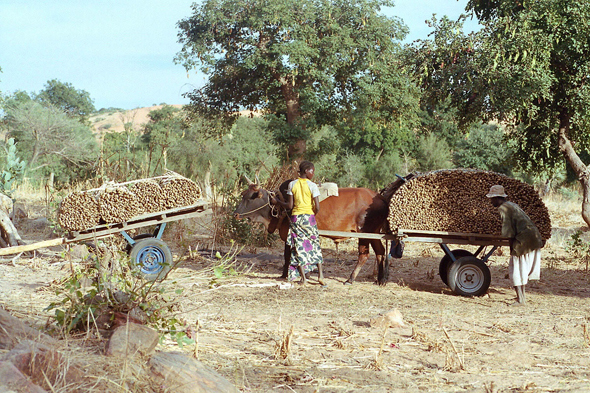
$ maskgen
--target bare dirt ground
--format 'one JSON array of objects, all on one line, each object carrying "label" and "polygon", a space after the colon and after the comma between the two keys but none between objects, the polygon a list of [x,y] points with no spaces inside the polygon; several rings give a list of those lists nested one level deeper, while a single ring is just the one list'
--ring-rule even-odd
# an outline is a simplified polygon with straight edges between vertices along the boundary
[{"label": "bare dirt ground", "polygon": [[[507,277],[507,252],[490,257],[492,280],[488,295],[475,298],[455,296],[438,277],[438,264],[443,254],[438,246],[424,243],[407,243],[403,259],[391,260],[390,281],[384,288],[373,284],[372,267],[368,263],[353,286],[343,285],[356,263],[356,247],[353,241],[341,245],[338,257],[330,241],[323,242],[328,288],[322,288],[312,275],[311,285],[289,287],[279,279],[282,263],[282,245],[266,249],[243,249],[234,264],[238,274],[216,278],[211,271],[217,260],[209,257],[211,245],[197,239],[193,240],[183,223],[166,230],[164,238],[178,256],[187,240],[203,249],[197,257],[185,259],[163,284],[169,294],[182,288],[180,317],[193,326],[199,326],[196,343],[179,348],[167,339],[161,347],[189,352],[224,376],[243,392],[590,392],[590,334],[587,330],[590,318],[590,276],[585,265],[568,254],[565,247],[569,235],[583,226],[578,212],[569,212],[560,201],[549,205],[555,232],[544,250],[541,280],[527,286],[527,307],[510,307],[515,295]],[[59,250],[46,250],[35,258],[4,259],[0,264],[0,305],[16,315],[42,325],[49,313],[43,310],[55,297],[50,289],[54,281],[67,275],[70,266]],[[369,326],[371,318],[394,308],[401,310],[406,326],[386,329]],[[21,235],[26,241],[39,240],[47,234],[22,224]]]}]

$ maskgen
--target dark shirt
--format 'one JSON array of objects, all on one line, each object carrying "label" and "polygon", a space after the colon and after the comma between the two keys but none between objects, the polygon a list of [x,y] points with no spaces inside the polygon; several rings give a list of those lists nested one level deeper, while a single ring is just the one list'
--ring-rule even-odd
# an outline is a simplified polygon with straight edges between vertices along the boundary
[{"label": "dark shirt", "polygon": [[539,231],[535,225],[528,216],[517,204],[507,201],[498,207],[500,215],[503,221],[502,230],[502,236],[513,239],[511,246],[511,254],[519,257],[532,251],[539,249],[543,247],[543,241]]}]

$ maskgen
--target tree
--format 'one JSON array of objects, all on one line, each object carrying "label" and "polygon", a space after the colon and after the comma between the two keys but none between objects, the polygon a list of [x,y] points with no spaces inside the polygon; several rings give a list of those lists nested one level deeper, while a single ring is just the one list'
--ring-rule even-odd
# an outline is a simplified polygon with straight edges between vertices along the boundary
[{"label": "tree", "polygon": [[[381,6],[393,6],[391,0],[303,0],[299,1],[233,0],[208,0],[193,7],[193,15],[179,22],[179,42],[184,46],[174,59],[188,70],[199,69],[209,77],[204,87],[189,94],[192,108],[199,113],[210,117],[223,115],[224,122],[213,130],[217,133],[226,132],[235,119],[239,110],[248,109],[274,115],[275,140],[287,146],[287,158],[302,157],[311,133],[346,116],[343,112],[370,108],[398,108],[401,101],[387,101],[389,97],[399,98],[399,94],[385,94],[398,87],[400,83],[390,85],[392,69],[400,40],[405,36],[407,29],[399,19],[386,17],[379,13]],[[403,111],[388,110],[389,115],[397,120]],[[367,102],[360,100],[365,94]]]},{"label": "tree", "polygon": [[422,42],[416,49],[417,59],[416,70],[421,70],[423,81],[438,86],[443,95],[451,96],[464,124],[477,117],[486,120],[495,118],[508,126],[509,136],[514,142],[515,153],[522,167],[535,172],[549,171],[565,159],[577,175],[583,190],[582,217],[590,227],[590,170],[579,157],[578,152],[587,149],[590,143],[590,118],[587,104],[590,98],[588,80],[590,70],[590,3],[559,0],[545,0],[516,2],[509,0],[470,0],[467,9],[474,12],[484,26],[482,31],[465,36],[452,27],[452,23],[443,20],[436,27],[434,42]]},{"label": "tree", "polygon": [[64,83],[56,79],[54,79],[47,82],[44,89],[39,92],[36,96],[36,100],[46,105],[49,104],[61,110],[70,117],[77,118],[82,122],[86,122],[88,118],[95,110],[94,104],[88,92],[75,89],[71,83]]},{"label": "tree", "polygon": [[155,175],[159,169],[161,170],[167,168],[167,156],[168,148],[177,140],[183,137],[182,120],[178,115],[180,110],[171,106],[165,105],[161,108],[149,112],[148,116],[150,120],[145,126],[142,137],[142,141],[148,146],[148,165],[152,171],[152,175]]},{"label": "tree", "polygon": [[420,138],[417,150],[415,153],[417,163],[420,170],[425,172],[435,170],[452,168],[452,152],[446,141],[438,137],[434,134],[430,134]]},{"label": "tree", "polygon": [[493,124],[488,124],[484,125],[476,125],[472,126],[466,136],[457,143],[454,153],[454,162],[457,167],[487,170],[511,175],[513,166],[511,149],[507,147],[507,142],[504,137],[504,131],[500,126]]},{"label": "tree", "polygon": [[77,177],[83,178],[92,174],[92,168],[96,161],[98,152],[96,140],[90,128],[73,119],[69,118],[58,109],[51,107],[46,107],[34,101],[27,101],[7,108],[7,128],[9,136],[14,137],[18,145],[21,156],[27,161],[27,171],[41,171],[45,174],[55,173],[58,180],[65,182]]}]

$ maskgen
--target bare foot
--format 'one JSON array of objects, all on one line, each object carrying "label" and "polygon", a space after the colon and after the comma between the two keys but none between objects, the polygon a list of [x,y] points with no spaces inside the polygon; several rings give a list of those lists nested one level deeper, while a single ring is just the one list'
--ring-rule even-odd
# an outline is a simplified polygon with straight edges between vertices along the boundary
[{"label": "bare foot", "polygon": [[511,306],[525,306],[525,303],[519,302],[520,301],[516,301],[508,305]]}]

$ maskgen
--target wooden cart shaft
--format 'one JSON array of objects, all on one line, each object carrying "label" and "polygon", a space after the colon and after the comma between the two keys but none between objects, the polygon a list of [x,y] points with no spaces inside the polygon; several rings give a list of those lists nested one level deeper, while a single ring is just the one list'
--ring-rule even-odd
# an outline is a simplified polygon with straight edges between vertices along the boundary
[{"label": "wooden cart shaft", "polygon": [[347,232],[323,230],[319,230],[320,236],[328,237],[337,239],[342,238],[356,238],[386,240],[395,240],[400,239],[405,241],[426,242],[430,243],[447,244],[489,245],[504,246],[509,246],[509,239],[495,235],[485,234],[463,233],[435,231],[425,231],[401,229],[395,234],[387,234],[365,233]]},{"label": "wooden cart shaft", "polygon": [[204,200],[196,204],[164,211],[144,214],[133,218],[125,222],[109,224],[103,224],[81,231],[73,232],[67,237],[54,239],[18,246],[3,248],[0,249],[0,256],[15,254],[28,251],[32,251],[43,248],[103,238],[126,231],[143,227],[162,224],[169,222],[195,217],[201,214],[207,208],[207,204]]}]

